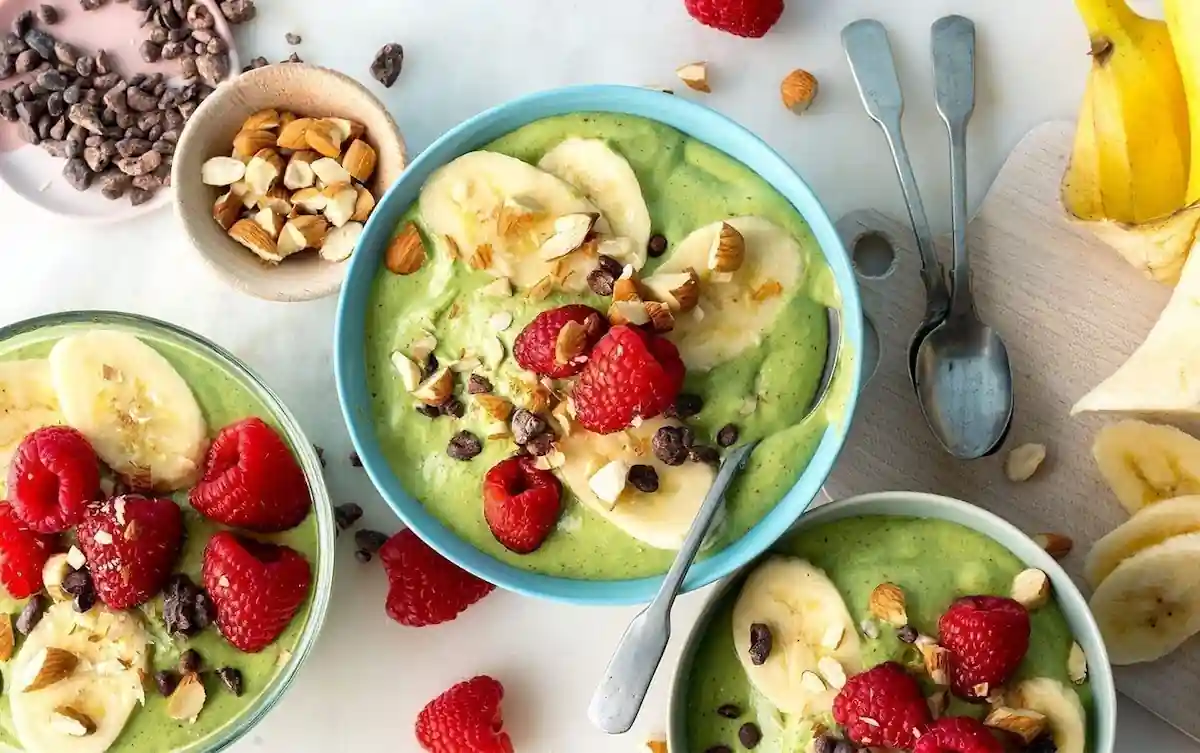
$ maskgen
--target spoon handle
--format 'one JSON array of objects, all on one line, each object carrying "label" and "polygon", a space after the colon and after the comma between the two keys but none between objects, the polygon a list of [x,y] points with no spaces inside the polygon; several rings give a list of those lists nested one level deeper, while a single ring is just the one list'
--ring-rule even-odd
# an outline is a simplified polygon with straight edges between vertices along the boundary
[{"label": "spoon handle", "polygon": [[936,90],[937,108],[948,129],[950,142],[953,243],[951,314],[975,316],[966,239],[966,226],[968,222],[966,162],[966,129],[974,109],[975,99],[975,25],[965,17],[953,15],[937,20],[932,26],[932,52]]},{"label": "spoon handle", "polygon": [[635,617],[621,639],[589,706],[588,715],[594,726],[609,734],[620,734],[628,731],[635,721],[666,648],[670,634],[670,611],[688,570],[706,536],[727,488],[758,442],[751,442],[731,450],[726,456],[657,595],[650,605]]},{"label": "spoon handle", "polygon": [[846,26],[842,32],[843,45],[857,86],[867,112],[882,128],[892,153],[921,260],[921,275],[926,291],[928,311],[939,321],[949,307],[949,294],[945,281],[945,273],[936,253],[932,235],[902,131],[903,97],[887,32],[881,23],[872,19],[863,19]]}]

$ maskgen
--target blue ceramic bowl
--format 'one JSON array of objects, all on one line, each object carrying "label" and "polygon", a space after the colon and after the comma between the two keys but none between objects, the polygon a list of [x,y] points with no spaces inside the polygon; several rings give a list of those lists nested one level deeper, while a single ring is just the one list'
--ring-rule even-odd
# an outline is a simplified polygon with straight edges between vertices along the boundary
[{"label": "blue ceramic bowl", "polygon": [[[649,602],[659,587],[662,576],[618,581],[576,580],[530,572],[497,560],[456,536],[405,491],[382,453],[377,440],[366,379],[365,352],[365,316],[375,275],[401,216],[416,199],[423,184],[435,169],[528,123],[551,116],[589,111],[629,114],[661,122],[728,154],[761,176],[791,202],[808,223],[831,268],[841,296],[844,345],[852,384],[861,385],[863,342],[863,315],[852,263],[828,215],[805,182],[777,152],[741,126],[710,109],[678,97],[643,88],[601,85],[563,88],[529,95],[481,113],[448,132],[416,158],[378,203],[352,257],[340,297],[335,328],[335,374],[340,403],[354,445],[374,485],[402,520],[437,551],[467,570],[503,588],[528,595],[577,604],[607,605]],[[828,429],[810,463],[789,493],[749,532],[720,552],[693,565],[683,587],[689,591],[707,585],[752,560],[785,533],[809,505],[825,481],[843,444],[857,400],[857,389],[847,398],[845,419]]]}]

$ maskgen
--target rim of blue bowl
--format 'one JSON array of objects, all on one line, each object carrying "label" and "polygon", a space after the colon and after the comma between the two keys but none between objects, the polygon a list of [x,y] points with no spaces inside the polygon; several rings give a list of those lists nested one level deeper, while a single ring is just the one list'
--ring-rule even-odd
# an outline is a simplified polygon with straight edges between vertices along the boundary
[{"label": "rim of blue bowl", "polygon": [[740,124],[703,105],[652,89],[617,85],[583,85],[549,90],[527,95],[477,114],[444,134],[412,161],[398,181],[381,197],[352,255],[338,303],[335,325],[334,360],[336,390],[351,440],[372,483],[401,520],[436,551],[470,572],[502,588],[522,594],[573,604],[622,605],[650,602],[662,583],[663,575],[614,581],[571,579],[530,571],[492,557],[460,538],[405,491],[380,449],[366,382],[365,316],[377,270],[401,216],[416,199],[427,177],[439,167],[535,120],[572,113],[605,112],[638,116],[667,125],[730,156],[759,175],[791,203],[807,223],[833,273],[840,297],[846,367],[852,384],[841,421],[831,422],[810,462],[790,491],[751,530],[716,554],[693,564],[683,585],[685,593],[710,584],[755,558],[785,533],[819,493],[846,439],[862,382],[863,314],[852,262],[830,217],[807,184],[782,156]]}]

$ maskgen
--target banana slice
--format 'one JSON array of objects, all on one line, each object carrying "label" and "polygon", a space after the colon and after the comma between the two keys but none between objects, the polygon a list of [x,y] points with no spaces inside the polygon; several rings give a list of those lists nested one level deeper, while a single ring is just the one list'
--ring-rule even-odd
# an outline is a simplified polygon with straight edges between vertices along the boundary
[{"label": "banana slice", "polygon": [[[85,614],[76,613],[70,601],[52,605],[25,640],[6,674],[13,727],[22,748],[28,753],[102,753],[112,746],[136,707],[145,700],[142,679],[148,668],[148,635],[139,620],[130,613],[112,611],[99,604]],[[69,652],[79,661],[69,674],[37,690],[25,691],[30,675],[37,674],[46,648],[55,648]],[[78,734],[92,725],[95,730],[85,735]],[[68,720],[73,717],[78,724],[72,725]]]},{"label": "banana slice", "polygon": [[[659,417],[645,420],[640,426],[606,436],[578,429],[560,440],[557,447],[566,459],[559,472],[564,482],[585,505],[631,536],[655,548],[669,550],[679,550],[696,513],[715,477],[715,471],[709,464],[687,462],[679,466],[667,466],[656,459],[650,449],[652,436],[662,426],[679,426],[676,422]],[[643,493],[628,485],[618,492],[615,504],[607,502],[596,494],[589,482],[595,474],[615,460],[621,461],[627,466],[645,464],[654,467],[659,477],[659,489],[652,493]]]},{"label": "banana slice", "polygon": [[710,251],[723,223],[718,222],[696,230],[679,243],[666,261],[656,270],[655,275],[683,272],[691,266],[700,276],[700,300],[696,309],[676,318],[674,329],[668,336],[677,346],[688,369],[707,370],[737,356],[743,351],[760,343],[763,335],[771,329],[777,316],[804,281],[803,252],[798,242],[779,226],[761,217],[745,216],[725,221],[740,233],[744,241],[744,258],[739,269],[723,275],[709,269]]},{"label": "banana slice", "polygon": [[60,424],[64,422],[54,390],[48,361],[41,359],[0,361],[0,491],[4,488],[8,466],[17,447],[27,434],[44,426]]},{"label": "banana slice", "polygon": [[1102,475],[1123,506],[1132,514],[1152,504],[1175,497],[1200,493],[1200,441],[1175,427],[1148,423],[1136,420],[1127,420],[1104,427],[1098,434],[1093,446],[1093,454]]},{"label": "banana slice", "polygon": [[547,277],[558,279],[566,290],[579,291],[586,288],[586,276],[596,265],[595,251],[588,245],[561,258],[548,260],[539,257],[538,250],[555,232],[555,220],[568,215],[598,212],[597,208],[568,183],[523,161],[496,152],[476,151],[464,155],[438,169],[426,182],[420,193],[420,210],[422,221],[428,233],[444,245],[450,240],[465,263],[499,277],[507,277],[517,288],[531,288]]},{"label": "banana slice", "polygon": [[1018,709],[1039,712],[1047,718],[1047,723],[1058,753],[1084,753],[1086,742],[1086,717],[1084,708],[1076,692],[1071,688],[1056,680],[1049,678],[1034,678],[1022,682],[1008,694],[1008,705]]},{"label": "banana slice", "polygon": [[545,154],[538,164],[539,168],[552,174],[575,187],[588,199],[597,206],[608,223],[612,234],[633,241],[629,246],[631,253],[620,261],[633,266],[635,270],[641,269],[647,258],[647,249],[651,231],[651,218],[636,175],[626,159],[600,139],[568,138]]},{"label": "banana slice", "polygon": [[1084,565],[1084,575],[1094,590],[1124,561],[1144,550],[1162,543],[1176,536],[1192,533],[1200,533],[1200,496],[1185,496],[1157,503],[1139,512],[1128,521],[1096,542],[1088,553]]},{"label": "banana slice", "polygon": [[1113,665],[1124,665],[1154,661],[1172,652],[1200,630],[1200,580],[1195,576],[1200,567],[1200,532],[1175,537],[1140,552],[1121,563],[1101,582],[1092,595],[1090,606],[1103,635]]},{"label": "banana slice", "polygon": [[[828,665],[830,659],[838,663],[846,677],[862,671],[860,643],[856,627],[839,591],[822,570],[799,558],[774,556],[759,565],[746,579],[734,607],[732,623],[734,646],[748,678],[755,688],[783,713],[810,716],[830,712],[839,688],[827,686],[820,665]],[[772,635],[772,648],[764,663],[756,666],[750,658],[751,626],[757,623],[766,624]]]},{"label": "banana slice", "polygon": [[92,330],[82,334],[69,336],[56,343],[49,356],[53,383],[66,421],[85,435],[105,464],[137,486],[164,492],[189,486],[198,476],[207,446],[207,424],[190,388],[173,366],[158,352],[130,334],[111,330]]}]

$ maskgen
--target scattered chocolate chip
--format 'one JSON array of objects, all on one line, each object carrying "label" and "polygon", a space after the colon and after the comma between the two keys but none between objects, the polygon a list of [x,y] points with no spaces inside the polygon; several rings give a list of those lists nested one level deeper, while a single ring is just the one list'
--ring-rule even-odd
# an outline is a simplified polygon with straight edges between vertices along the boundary
[{"label": "scattered chocolate chip", "polygon": [[45,104],[39,100],[29,100],[16,103],[16,111],[21,122],[31,124],[35,123],[42,114],[45,108]]},{"label": "scattered chocolate chip", "polygon": [[18,617],[15,624],[16,628],[20,634],[27,636],[42,618],[46,605],[44,597],[39,593],[31,596]]},{"label": "scattered chocolate chip", "polygon": [[464,430],[455,434],[450,440],[447,447],[447,454],[457,460],[470,460],[482,453],[482,443],[480,439],[469,431]]},{"label": "scattered chocolate chip", "polygon": [[650,237],[648,244],[648,252],[650,257],[656,258],[662,255],[668,249],[668,242],[664,235],[659,234],[655,234]]},{"label": "scattered chocolate chip", "polygon": [[615,281],[615,277],[607,271],[598,268],[590,272],[587,277],[587,283],[592,292],[600,296],[611,296],[613,292]]},{"label": "scattered chocolate chip", "polygon": [[96,70],[97,74],[103,75],[115,72],[115,64],[110,53],[106,50],[101,49],[97,52],[95,60]]},{"label": "scattered chocolate chip", "polygon": [[28,30],[23,37],[24,43],[31,49],[37,52],[40,57],[47,60],[53,59],[55,54],[54,49],[55,41],[53,37],[37,28]]},{"label": "scattered chocolate chip", "polygon": [[490,380],[481,375],[471,374],[468,380],[467,390],[468,394],[486,394],[492,392],[494,387]]},{"label": "scattered chocolate chip", "polygon": [[97,173],[104,171],[108,166],[110,162],[110,158],[105,157],[100,147],[87,147],[84,151],[84,160],[91,171]]},{"label": "scattered chocolate chip", "polygon": [[163,621],[167,632],[173,636],[190,637],[202,631],[212,623],[215,612],[210,597],[184,574],[176,574],[169,579],[163,590]]},{"label": "scattered chocolate chip", "polygon": [[439,362],[435,354],[431,352],[427,355],[422,370],[422,379],[427,379],[437,371],[439,367]]},{"label": "scattered chocolate chip", "polygon": [[184,54],[185,47],[183,41],[168,41],[161,47],[161,55],[163,59],[172,60],[180,58]]},{"label": "scattered chocolate chip", "polygon": [[215,23],[214,19],[207,6],[199,2],[193,2],[188,8],[185,15],[186,20],[189,27],[194,30],[210,30],[214,27]]},{"label": "scattered chocolate chip", "polygon": [[655,457],[665,464],[672,466],[682,465],[688,459],[689,453],[683,427],[665,426],[658,429],[654,435],[651,444]]},{"label": "scattered chocolate chip", "polygon": [[297,52],[293,52],[285,59],[281,61],[280,60],[281,64],[296,63],[303,63],[303,61]]},{"label": "scattered chocolate chip", "polygon": [[513,414],[511,420],[511,429],[514,441],[519,445],[524,445],[536,436],[546,432],[548,427],[544,419],[537,415],[523,408],[519,408]]},{"label": "scattered chocolate chip", "polygon": [[80,0],[81,9],[86,12],[94,11],[99,9],[106,4],[107,0]]},{"label": "scattered chocolate chip", "polygon": [[117,167],[124,173],[134,177],[153,172],[162,164],[163,156],[158,152],[153,150],[135,158],[119,158],[116,162]]},{"label": "scattered chocolate chip", "polygon": [[773,637],[769,626],[763,623],[753,623],[750,628],[750,637],[749,654],[752,664],[759,666],[763,665],[771,654]]},{"label": "scattered chocolate chip", "polygon": [[360,505],[353,503],[345,503],[340,505],[335,506],[334,511],[335,522],[339,530],[347,530],[358,522],[363,517],[363,511]]},{"label": "scattered chocolate chip", "polygon": [[41,60],[37,52],[30,50],[26,50],[16,56],[14,67],[15,74],[23,74],[31,72],[40,64]]},{"label": "scattered chocolate chip", "polygon": [[72,596],[76,596],[89,590],[93,590],[94,585],[88,569],[85,567],[77,570],[73,569],[65,575],[61,583],[61,589],[66,593]]},{"label": "scattered chocolate chip", "polygon": [[35,126],[27,122],[21,121],[18,127],[18,132],[21,138],[28,143],[33,145],[37,145],[42,141],[38,134]]},{"label": "scattered chocolate chip", "polygon": [[628,483],[640,492],[647,493],[653,493],[658,491],[659,487],[659,480],[657,472],[652,466],[643,464],[636,464],[630,467],[627,477]]},{"label": "scattered chocolate chip", "polygon": [[[62,116],[66,112],[67,104],[64,99],[64,93],[61,91],[54,91],[47,97],[46,104],[47,112],[52,116],[56,118]],[[60,134],[59,138],[63,138]]]},{"label": "scattered chocolate chip", "polygon": [[55,25],[59,20],[60,16],[56,7],[48,4],[41,4],[37,10],[37,17],[40,23],[47,25]]},{"label": "scattered chocolate chip", "polygon": [[97,109],[94,105],[79,103],[70,106],[68,110],[68,118],[74,124],[78,125],[93,134],[102,134],[104,130],[104,126]]},{"label": "scattered chocolate chip", "polygon": [[155,672],[154,677],[155,685],[160,695],[164,697],[168,697],[173,694],[179,682],[179,678],[173,671],[167,670]]},{"label": "scattered chocolate chip", "polygon": [[404,54],[402,46],[397,43],[389,43],[380,48],[370,66],[370,73],[376,80],[384,86],[390,88],[396,81],[401,72]]},{"label": "scattered chocolate chip", "polygon": [[441,416],[442,414],[441,409],[437,406],[433,406],[422,403],[416,406],[416,411],[425,417],[433,419]]},{"label": "scattered chocolate chip", "polygon": [[12,22],[12,29],[13,33],[19,36],[23,36],[32,25],[34,17],[34,13],[31,9],[27,9],[20,12]]},{"label": "scattered chocolate chip", "polygon": [[215,622],[216,616],[215,606],[207,592],[201,590],[196,596],[193,604],[195,623],[199,630],[204,630]]},{"label": "scattered chocolate chip", "polygon": [[60,92],[66,89],[69,84],[65,76],[57,70],[46,70],[38,74],[36,78],[37,84],[44,89],[51,92]]},{"label": "scattered chocolate chip", "polygon": [[219,7],[222,14],[230,24],[236,25],[250,21],[256,16],[256,8],[253,0],[224,0]]},{"label": "scattered chocolate chip", "polygon": [[462,401],[457,398],[452,396],[442,403],[438,408],[442,414],[456,418],[462,418],[465,414],[465,406]]},{"label": "scattered chocolate chip", "polygon": [[94,175],[85,161],[80,158],[71,158],[65,163],[63,171],[63,176],[71,186],[77,190],[82,191],[87,190],[90,186]]},{"label": "scattered chocolate chip", "polygon": [[372,559],[372,554],[366,551],[359,549],[354,552],[354,556],[357,562],[361,564],[368,564]]},{"label": "scattered chocolate chip", "polygon": [[859,749],[853,744],[845,740],[838,740],[835,744],[834,749],[834,753],[859,753]]},{"label": "scattered chocolate chip", "polygon": [[141,88],[131,88],[126,91],[125,96],[126,102],[130,108],[136,112],[144,113],[153,111],[158,108],[158,98],[153,94]]},{"label": "scattered chocolate chip", "polygon": [[919,636],[917,631],[911,624],[907,624],[897,629],[897,638],[902,642],[908,644],[914,644]]},{"label": "scattered chocolate chip", "polygon": [[736,443],[739,433],[737,426],[731,423],[725,425],[718,431],[716,439],[717,443],[720,447],[729,447]]},{"label": "scattered chocolate chip", "polygon": [[40,145],[50,156],[62,159],[67,158],[67,146],[65,141],[51,139],[43,141]]},{"label": "scattered chocolate chip", "polygon": [[812,753],[833,753],[837,744],[837,738],[827,734],[821,734],[816,737],[813,742],[813,748]]},{"label": "scattered chocolate chip", "polygon": [[116,200],[121,198],[129,191],[133,183],[133,179],[117,170],[109,170],[100,177],[100,189],[103,197],[110,200]]},{"label": "scattered chocolate chip", "polygon": [[754,722],[747,722],[740,727],[738,731],[739,742],[747,749],[753,749],[759,744],[762,738],[762,734],[760,729]]},{"label": "scattered chocolate chip", "polygon": [[737,719],[741,717],[742,711],[740,707],[734,704],[724,704],[717,708],[716,713],[723,718],[732,719]]},{"label": "scattered chocolate chip", "polygon": [[553,448],[554,436],[548,432],[545,432],[534,437],[524,444],[524,448],[529,455],[536,457],[541,457],[547,455]]},{"label": "scattered chocolate chip", "polygon": [[355,531],[354,538],[356,547],[371,554],[378,552],[387,541],[389,536],[381,532],[365,528]]},{"label": "scattered chocolate chip", "polygon": [[0,40],[0,53],[11,55],[16,55],[26,50],[28,46],[19,35],[10,32],[4,35]]},{"label": "scattered chocolate chip", "polygon": [[81,53],[77,48],[70,44],[57,39],[54,43],[54,50],[56,61],[72,67],[76,64]]},{"label": "scattered chocolate chip", "polygon": [[194,649],[189,648],[183,652],[180,656],[178,664],[178,671],[182,674],[195,673],[199,671],[202,665],[202,659],[200,654]]},{"label": "scattered chocolate chip", "polygon": [[350,462],[353,467],[359,468],[363,467],[363,463],[361,459],[357,453],[352,452],[349,457]]},{"label": "scattered chocolate chip", "polygon": [[703,399],[698,395],[687,393],[680,393],[673,404],[664,412],[666,416],[672,418],[687,419],[699,414],[703,408]]},{"label": "scattered chocolate chip", "polygon": [[240,670],[230,667],[224,667],[217,670],[216,674],[229,691],[236,697],[240,697],[243,693],[244,689],[244,683],[243,676]]},{"label": "scattered chocolate chip", "polygon": [[12,77],[15,73],[15,56],[6,54],[0,54],[0,79],[7,79]]},{"label": "scattered chocolate chip", "polygon": [[197,70],[200,77],[206,84],[214,87],[220,84],[229,74],[229,59],[227,54],[200,54],[196,59]]},{"label": "scattered chocolate chip", "polygon": [[597,259],[597,268],[611,275],[614,279],[618,278],[623,274],[624,266],[617,260],[609,256],[601,254]]},{"label": "scattered chocolate chip", "polygon": [[198,69],[195,55],[187,54],[182,56],[180,60],[181,74],[185,79],[194,78],[198,76]]},{"label": "scattered chocolate chip", "polygon": [[714,448],[706,446],[694,446],[688,450],[688,458],[691,462],[700,463],[706,463],[712,465],[717,465],[720,461],[720,453]]},{"label": "scattered chocolate chip", "polygon": [[1051,733],[1047,732],[1038,737],[1024,749],[1024,753],[1057,753],[1058,748]]}]

